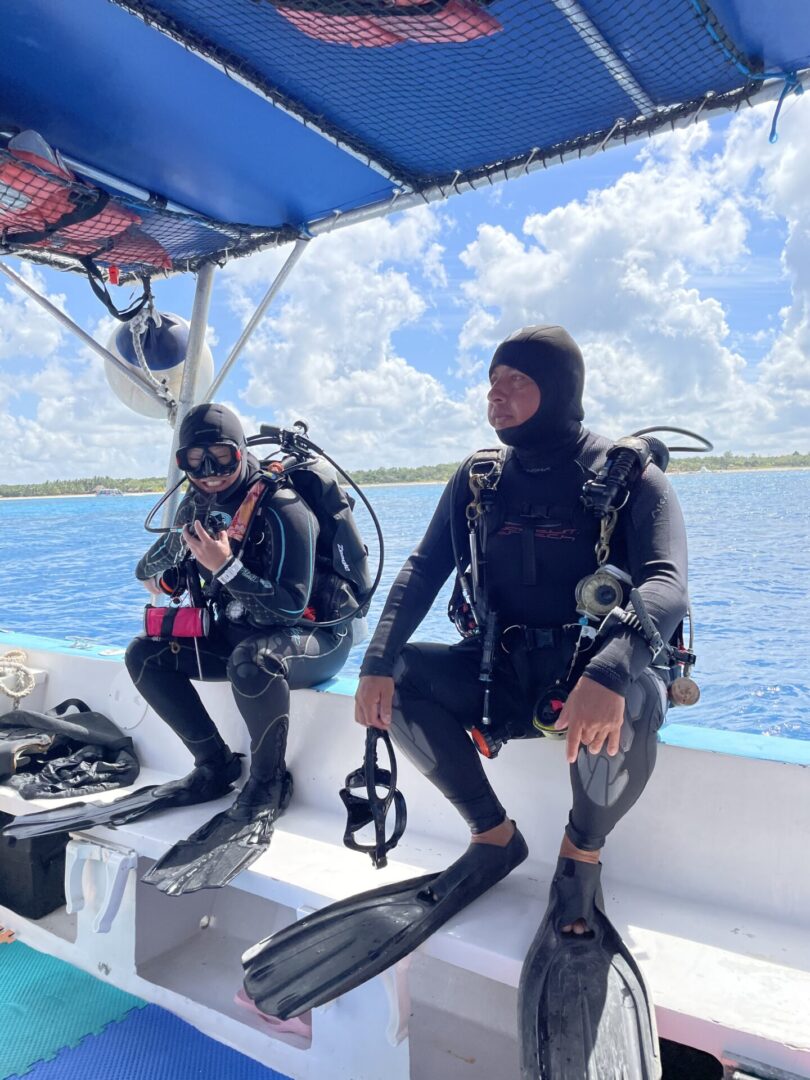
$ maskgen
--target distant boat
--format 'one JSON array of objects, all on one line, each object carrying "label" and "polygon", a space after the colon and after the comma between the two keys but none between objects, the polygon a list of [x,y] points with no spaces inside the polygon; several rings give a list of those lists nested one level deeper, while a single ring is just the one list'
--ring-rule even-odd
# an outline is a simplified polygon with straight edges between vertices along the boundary
[{"label": "distant boat", "polygon": [[119,488],[101,487],[95,491],[97,496],[122,496],[123,492]]}]

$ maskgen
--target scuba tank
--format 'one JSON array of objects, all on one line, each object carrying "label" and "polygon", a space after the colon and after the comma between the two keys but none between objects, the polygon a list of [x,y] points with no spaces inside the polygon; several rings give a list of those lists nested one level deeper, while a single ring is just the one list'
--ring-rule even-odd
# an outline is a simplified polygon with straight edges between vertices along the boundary
[{"label": "scuba tank", "polygon": [[[307,462],[304,468],[291,468],[288,478],[289,483],[313,512],[318,520],[319,532],[316,548],[316,580],[313,586],[313,603],[319,618],[334,619],[345,613],[346,604],[353,598],[356,613],[365,612],[371,593],[372,580],[368,564],[368,550],[359,532],[353,512],[355,502],[323,459],[316,458]],[[295,458],[288,458],[283,464],[295,464]]]},{"label": "scuba tank", "polygon": [[[272,425],[260,425],[260,434],[246,440],[249,447],[267,444],[278,444],[282,458],[261,460],[262,467],[270,470],[268,476],[290,485],[315,514],[320,528],[316,547],[316,563],[311,602],[317,616],[311,625],[336,626],[351,621],[355,645],[366,637],[365,616],[382,574],[384,545],[381,527],[372,506],[362,491],[347,473],[307,436],[308,428],[304,421],[297,421],[289,431]],[[372,581],[368,560],[368,549],[361,536],[354,517],[355,501],[338,479],[343,478],[360,498],[372,518],[380,545],[380,557],[376,575]]]}]

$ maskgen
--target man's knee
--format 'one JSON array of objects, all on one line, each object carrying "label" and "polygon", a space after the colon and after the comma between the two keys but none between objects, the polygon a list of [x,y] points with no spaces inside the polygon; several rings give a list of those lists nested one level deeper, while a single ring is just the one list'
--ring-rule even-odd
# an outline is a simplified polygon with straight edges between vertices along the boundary
[{"label": "man's knee", "polygon": [[427,663],[424,650],[417,644],[407,644],[400,652],[395,663],[393,673],[397,697],[431,697],[431,669]]},{"label": "man's knee", "polygon": [[395,685],[393,703],[393,719],[394,731],[404,727],[403,705],[407,711],[409,721],[414,710],[406,707],[409,699],[423,697],[429,690],[420,674],[422,670],[422,655],[418,647],[408,644],[400,652],[395,662],[392,674]]},{"label": "man's knee", "polygon": [[432,741],[428,736],[428,711],[424,707],[424,697],[429,695],[429,686],[425,684],[422,651],[415,645],[406,645],[399,654],[392,673],[395,684],[393,701],[391,733],[395,742],[424,775],[432,775],[438,766]]},{"label": "man's knee", "polygon": [[642,673],[629,689],[626,696],[625,719],[632,727],[637,736],[657,732],[663,723],[666,714],[667,704],[666,689],[662,680],[649,669]]},{"label": "man's knee", "polygon": [[566,831],[571,841],[582,850],[597,850],[603,846],[607,835],[623,815],[634,805],[652,774],[656,757],[656,734],[662,723],[666,712],[666,692],[662,681],[650,671],[645,671],[628,691],[618,754],[608,755],[606,746],[597,754],[592,754],[583,746],[571,771],[574,806]]}]

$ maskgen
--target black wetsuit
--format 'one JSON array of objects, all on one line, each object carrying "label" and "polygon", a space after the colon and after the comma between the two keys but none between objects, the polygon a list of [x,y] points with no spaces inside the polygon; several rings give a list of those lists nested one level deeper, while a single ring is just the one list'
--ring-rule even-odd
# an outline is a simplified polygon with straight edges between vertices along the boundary
[{"label": "black wetsuit", "polygon": [[[498,613],[501,632],[512,626],[547,629],[547,633],[508,632],[497,651],[491,715],[515,737],[536,735],[530,720],[539,693],[567,675],[569,688],[581,673],[624,696],[627,702],[619,755],[591,754],[583,747],[571,772],[574,800],[567,833],[578,847],[594,850],[642,792],[655,762],[656,732],[665,717],[665,683],[649,669],[650,649],[639,635],[626,629],[601,642],[569,671],[576,631],[563,629],[576,624],[575,585],[596,568],[594,549],[599,534],[598,519],[584,510],[580,501],[583,482],[600,468],[611,442],[582,428],[577,421],[551,449],[509,451],[498,489],[496,517],[488,542],[489,603]],[[395,675],[394,733],[398,746],[459,810],[474,833],[486,831],[503,821],[505,813],[484,774],[477,751],[465,730],[481,722],[480,641],[471,638],[456,645],[406,644],[454,568],[451,516],[461,545],[468,543],[464,508],[471,498],[465,467],[444,491],[425,535],[396,578],[363,664],[362,675]],[[609,561],[630,574],[665,642],[672,635],[686,612],[686,544],[682,515],[668,480],[651,464],[637,481],[614,534]]]},{"label": "black wetsuit", "polygon": [[[343,666],[353,639],[347,624],[333,629],[298,625],[311,597],[318,526],[315,515],[291,488],[282,488],[262,498],[260,520],[255,519],[243,548],[215,575],[199,566],[200,573],[213,596],[217,617],[207,638],[196,639],[204,681],[230,681],[237,706],[246,723],[251,739],[251,778],[261,782],[274,781],[283,770],[291,690],[314,685],[334,675]],[[223,758],[226,747],[191,681],[200,677],[195,639],[153,640],[143,635],[132,642],[126,653],[126,665],[140,693],[181,739],[198,764]],[[185,549],[180,534],[174,532],[155,543],[138,563],[135,575],[141,580],[159,577],[181,561]],[[205,507],[230,521],[259,472],[255,460],[249,457],[245,480],[218,501],[204,500]],[[175,523],[184,524],[200,513],[201,497],[192,490],[180,504]]]}]

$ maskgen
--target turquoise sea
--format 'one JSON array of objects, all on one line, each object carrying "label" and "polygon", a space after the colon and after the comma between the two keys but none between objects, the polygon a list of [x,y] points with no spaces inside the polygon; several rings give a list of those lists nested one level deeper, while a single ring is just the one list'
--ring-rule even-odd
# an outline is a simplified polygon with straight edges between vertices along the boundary
[{"label": "turquoise sea", "polygon": [[[670,712],[670,720],[726,729],[810,739],[810,595],[807,584],[807,552],[810,541],[810,472],[785,470],[744,473],[699,473],[672,476],[686,517],[690,543],[690,578],[699,662],[695,675],[703,690],[698,706]],[[80,638],[124,646],[139,629],[146,592],[133,578],[133,566],[150,541],[141,524],[155,496],[0,500],[0,628],[60,638]],[[390,582],[423,531],[442,489],[438,485],[372,487],[368,492],[382,523],[386,542],[386,568],[369,620],[373,629]],[[451,642],[458,638],[446,615],[447,588],[418,632],[418,638]],[[344,673],[357,674],[363,649],[355,649]],[[361,524],[374,552],[373,531],[361,514]]]}]

